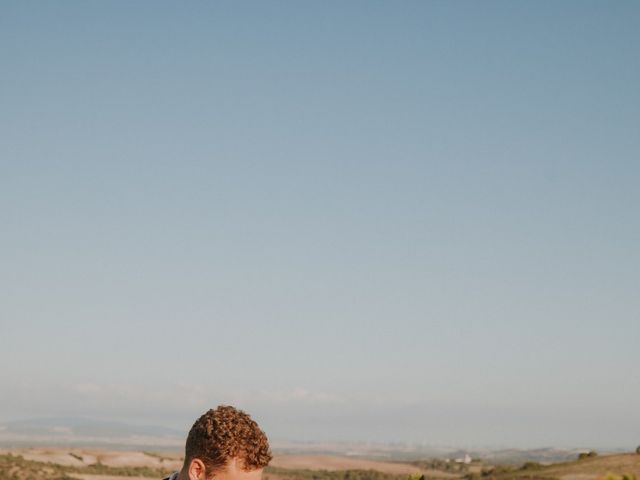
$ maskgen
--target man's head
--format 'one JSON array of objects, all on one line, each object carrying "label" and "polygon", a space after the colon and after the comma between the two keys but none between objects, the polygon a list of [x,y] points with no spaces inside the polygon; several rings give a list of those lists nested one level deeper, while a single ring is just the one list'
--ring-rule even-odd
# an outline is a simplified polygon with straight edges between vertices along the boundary
[{"label": "man's head", "polygon": [[266,435],[249,415],[230,406],[219,406],[215,410],[211,409],[199,418],[192,427],[187,438],[185,452],[185,462],[180,476],[182,480],[209,480],[214,476],[220,480],[260,480],[263,469],[272,458]]}]

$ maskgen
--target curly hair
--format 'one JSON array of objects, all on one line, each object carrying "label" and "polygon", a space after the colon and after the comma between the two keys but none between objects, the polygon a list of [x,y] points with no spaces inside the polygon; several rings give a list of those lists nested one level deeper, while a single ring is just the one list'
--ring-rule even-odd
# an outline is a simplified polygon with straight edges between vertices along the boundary
[{"label": "curly hair", "polygon": [[194,458],[200,459],[205,465],[208,471],[213,472],[223,467],[231,458],[238,458],[244,470],[249,471],[267,466],[272,458],[267,437],[254,420],[246,413],[231,406],[220,405],[215,410],[211,409],[201,416],[194,424],[188,434],[185,449],[185,466]]}]

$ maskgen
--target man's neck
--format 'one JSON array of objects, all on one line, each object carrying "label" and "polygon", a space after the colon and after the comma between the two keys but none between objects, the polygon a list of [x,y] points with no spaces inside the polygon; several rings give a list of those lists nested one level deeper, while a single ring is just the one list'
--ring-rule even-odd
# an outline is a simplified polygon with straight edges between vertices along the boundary
[{"label": "man's neck", "polygon": [[176,478],[176,480],[189,480],[188,474],[183,470],[185,469],[181,469],[178,473],[178,475]]}]

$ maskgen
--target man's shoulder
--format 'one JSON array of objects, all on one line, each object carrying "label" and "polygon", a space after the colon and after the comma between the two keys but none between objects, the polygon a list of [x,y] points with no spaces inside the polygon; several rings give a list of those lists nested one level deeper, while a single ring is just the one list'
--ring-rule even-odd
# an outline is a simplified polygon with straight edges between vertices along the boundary
[{"label": "man's shoulder", "polygon": [[168,476],[162,479],[165,480],[177,480],[178,474],[179,472],[177,471],[175,472],[174,472]]}]

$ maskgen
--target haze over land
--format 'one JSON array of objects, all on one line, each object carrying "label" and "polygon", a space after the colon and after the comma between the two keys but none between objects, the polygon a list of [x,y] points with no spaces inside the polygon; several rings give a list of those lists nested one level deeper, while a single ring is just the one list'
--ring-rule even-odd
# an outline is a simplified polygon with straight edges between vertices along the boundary
[{"label": "haze over land", "polygon": [[[501,464],[516,464],[532,461],[548,463],[575,459],[579,453],[591,450],[596,446],[577,448],[548,448],[528,449],[504,448],[485,448],[471,445],[461,446],[432,445],[401,442],[392,443],[378,442],[305,442],[272,439],[270,444],[277,457],[273,467],[324,469],[367,469],[358,464],[358,460],[409,461],[423,460],[428,458],[455,459],[467,456]],[[187,432],[154,426],[118,423],[76,418],[60,418],[10,422],[0,426],[0,447],[29,451],[29,447],[37,447],[38,452],[56,451],[66,448],[82,448],[115,449],[127,451],[143,450],[179,454],[183,449]],[[616,450],[629,451],[628,447]],[[340,460],[335,464],[336,454]],[[393,468],[384,471],[392,473]],[[607,450],[597,449],[602,453]]]}]

